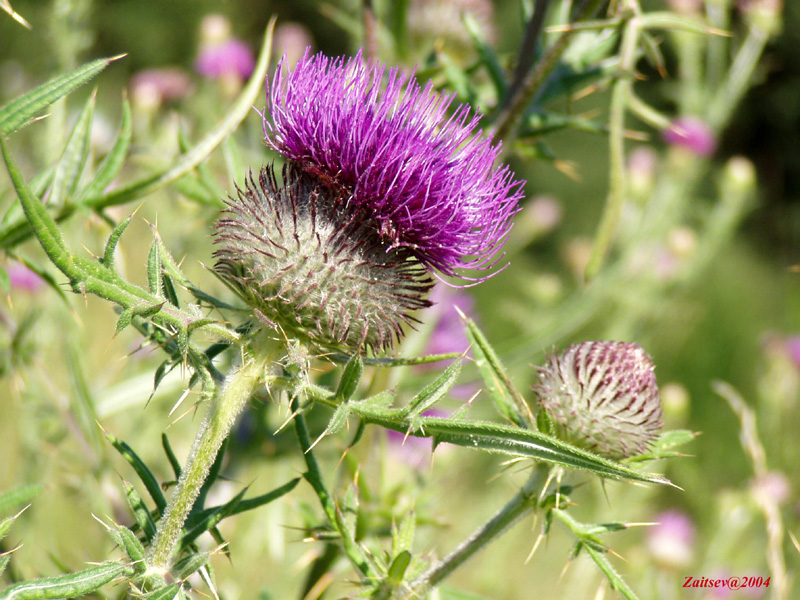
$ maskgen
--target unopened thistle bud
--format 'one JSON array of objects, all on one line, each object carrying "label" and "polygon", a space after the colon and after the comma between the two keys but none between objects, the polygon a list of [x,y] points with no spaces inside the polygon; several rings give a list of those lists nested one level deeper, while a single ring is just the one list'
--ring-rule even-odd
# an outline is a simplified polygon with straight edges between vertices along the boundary
[{"label": "unopened thistle bud", "polygon": [[560,354],[550,355],[545,366],[539,369],[539,383],[535,388],[542,408],[551,415],[560,433],[570,442],[610,458],[621,459],[644,453],[657,436],[661,428],[662,409],[652,360],[638,344],[618,342],[584,342],[570,346]]},{"label": "unopened thistle bud", "polygon": [[403,325],[414,322],[413,312],[430,304],[427,299],[433,275],[460,276],[475,282],[488,277],[468,278],[464,272],[485,271],[495,266],[518,205],[522,185],[505,166],[493,166],[501,148],[476,131],[477,121],[463,105],[450,116],[446,113],[453,97],[435,93],[430,83],[422,89],[409,74],[355,58],[334,60],[308,53],[289,71],[284,56],[268,89],[264,126],[267,144],[283,156],[287,165],[280,185],[269,167],[256,180],[252,175],[217,225],[217,270],[253,309],[261,321],[314,348],[351,352],[388,350],[403,334]]}]

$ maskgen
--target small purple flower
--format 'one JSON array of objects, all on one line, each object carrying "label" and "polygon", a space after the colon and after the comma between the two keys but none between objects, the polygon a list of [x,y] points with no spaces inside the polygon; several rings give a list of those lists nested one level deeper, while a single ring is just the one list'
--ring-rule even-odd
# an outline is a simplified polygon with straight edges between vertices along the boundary
[{"label": "small purple flower", "polygon": [[202,49],[195,63],[195,70],[202,75],[211,79],[234,78],[241,80],[247,79],[253,72],[255,65],[255,59],[251,48],[244,42],[235,38],[231,38],[219,43],[208,45]]},{"label": "small purple flower", "polygon": [[647,531],[647,546],[654,559],[662,566],[676,569],[685,567],[690,565],[692,561],[695,536],[695,528],[687,515],[679,511],[669,510],[658,515],[654,520],[658,523]]},{"label": "small purple flower", "polygon": [[184,97],[192,91],[192,84],[188,75],[180,69],[175,67],[168,67],[164,68],[148,69],[138,72],[130,81],[131,93],[138,105],[158,107],[167,102],[177,100]]},{"label": "small purple flower", "polygon": [[785,342],[785,350],[792,363],[800,370],[800,336],[791,336]]},{"label": "small purple flower", "polygon": [[696,155],[706,157],[712,155],[716,149],[716,137],[707,124],[700,119],[693,117],[685,117],[674,120],[669,128],[662,132],[662,137],[667,144],[684,148]]},{"label": "small purple flower", "polygon": [[430,81],[423,89],[409,73],[363,60],[361,53],[352,58],[330,59],[321,54],[312,55],[308,51],[291,72],[282,59],[269,89],[263,127],[269,145],[305,171],[368,212],[380,236],[389,248],[406,248],[430,270],[466,278],[463,270],[485,270],[494,267],[522,195],[523,182],[515,180],[507,166],[493,166],[501,147],[476,132],[479,116],[470,117],[469,107],[461,104],[449,117],[447,112],[455,96],[435,92]]}]

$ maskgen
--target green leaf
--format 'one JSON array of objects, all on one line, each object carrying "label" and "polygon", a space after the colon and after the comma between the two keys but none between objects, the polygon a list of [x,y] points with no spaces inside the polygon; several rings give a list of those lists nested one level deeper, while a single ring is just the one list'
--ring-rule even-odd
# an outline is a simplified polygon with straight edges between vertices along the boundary
[{"label": "green leaf", "polygon": [[176,579],[183,581],[200,569],[206,565],[211,554],[212,553],[207,551],[192,554],[182,559],[175,564],[171,570]]},{"label": "green leaf", "polygon": [[146,195],[164,186],[174,182],[190,172],[207,158],[210,154],[229,134],[233,132],[250,111],[258,96],[262,93],[264,81],[270,61],[273,33],[275,22],[274,17],[269,23],[255,69],[249,81],[236,101],[219,124],[188,152],[182,155],[172,167],[161,173],[146,177],[108,193],[87,198],[84,203],[96,209],[121,204]]},{"label": "green leaf", "polygon": [[98,196],[104,192],[117,176],[121,170],[130,147],[132,136],[132,118],[130,104],[124,97],[122,108],[122,118],[119,130],[113,146],[98,168],[92,180],[82,191],[76,201],[78,205],[82,204],[86,198]]},{"label": "green leaf", "polygon": [[[362,358],[363,365],[383,367],[397,367],[421,365],[434,363],[447,360],[454,360],[462,357],[462,353],[448,353],[407,358],[400,357],[396,358],[387,357],[377,358]],[[346,363],[352,358],[346,355],[333,353],[327,357],[334,362],[339,363]]]},{"label": "green leaf", "polygon": [[129,529],[123,526],[120,526],[109,529],[109,533],[115,542],[125,553],[128,559],[132,564],[137,574],[139,574],[145,571],[145,549],[135,534]]},{"label": "green leaf", "polygon": [[488,44],[482,31],[475,17],[467,11],[462,12],[462,18],[465,28],[469,35],[473,45],[477,52],[481,62],[487,71],[495,89],[495,98],[499,99],[505,97],[508,86],[500,59],[492,47]]},{"label": "green leaf", "polygon": [[129,577],[132,573],[132,569],[127,565],[116,562],[110,562],[84,570],[69,574],[43,578],[17,583],[0,592],[0,600],[31,600],[60,599],[78,597],[91,593],[120,576]]},{"label": "green leaf", "polygon": [[407,568],[411,561],[412,556],[410,552],[405,550],[396,556],[389,567],[387,575],[390,581],[394,586],[398,585],[403,581],[403,577]]},{"label": "green leaf", "polygon": [[122,235],[132,221],[132,216],[130,215],[122,220],[113,230],[106,244],[102,261],[104,266],[110,269],[114,269],[114,261],[115,251]]},{"label": "green leaf", "polygon": [[170,445],[167,435],[164,433],[162,436],[162,445],[169,462],[173,470],[176,482],[180,477],[182,469],[180,463]]},{"label": "green leaf", "polygon": [[43,486],[39,484],[22,485],[0,494],[0,514],[6,513],[27,504],[44,490]]},{"label": "green leaf", "polygon": [[51,104],[89,81],[104,69],[110,63],[125,55],[115,57],[99,59],[84,65],[72,72],[55,78],[20,97],[0,109],[0,135],[7,135],[19,129]]},{"label": "green leaf", "polygon": [[292,491],[299,484],[300,478],[296,478],[266,494],[247,499],[240,499],[230,506],[234,502],[235,498],[224,505],[203,510],[193,514],[188,518],[185,526],[186,532],[183,539],[188,544],[210,527],[210,523],[218,524],[223,518],[249,511],[269,503]]},{"label": "green leaf", "polygon": [[530,422],[528,406],[524,399],[516,389],[496,353],[476,324],[471,319],[465,318],[465,330],[481,377],[500,415],[517,425],[521,427],[528,427]]},{"label": "green leaf", "polygon": [[360,357],[356,355],[351,358],[347,363],[342,373],[341,379],[335,395],[335,401],[339,403],[346,403],[354,394],[360,382],[364,370],[364,366]]},{"label": "green leaf", "polygon": [[460,374],[461,368],[461,361],[457,360],[452,364],[433,382],[421,390],[409,403],[401,412],[401,416],[414,418],[430,408],[444,396],[452,387]]},{"label": "green leaf", "polygon": [[156,478],[152,472],[143,461],[127,443],[117,438],[111,433],[105,432],[105,437],[112,445],[132,467],[144,485],[156,506],[160,515],[166,509],[167,503]]},{"label": "green leaf", "polygon": [[692,441],[698,434],[694,432],[686,430],[664,431],[655,442],[652,448],[647,452],[627,459],[628,463],[643,462],[653,460],[684,456],[681,452],[677,451],[676,448]]},{"label": "green leaf", "polygon": [[201,518],[197,519],[192,517],[188,519],[185,527],[186,531],[182,537],[180,543],[180,548],[185,548],[201,535],[210,529],[217,526],[223,519],[233,514],[237,507],[241,502],[248,488],[245,488],[229,501],[223,505],[201,513]]},{"label": "green leaf", "polygon": [[403,551],[411,551],[416,525],[416,516],[413,511],[409,511],[404,517],[399,527],[393,527],[392,534],[392,555],[397,556]]},{"label": "green leaf", "polygon": [[471,421],[461,421],[432,417],[421,417],[420,422],[421,430],[433,436],[435,444],[446,442],[461,446],[492,452],[496,452],[533,459],[589,471],[599,476],[614,479],[666,484],[671,484],[663,475],[643,473],[632,469],[624,465],[595,455],[587,451],[538,432],[515,427]]},{"label": "green leaf", "polygon": [[65,200],[72,198],[77,188],[79,180],[85,166],[89,151],[91,131],[95,102],[95,94],[93,93],[88,100],[75,125],[68,139],[61,157],[56,165],[53,182],[48,200],[48,206],[60,208]]},{"label": "green leaf", "polygon": [[129,505],[140,528],[144,533],[148,541],[152,541],[156,531],[156,526],[153,518],[143,500],[134,487],[128,482],[123,480],[123,488]]}]

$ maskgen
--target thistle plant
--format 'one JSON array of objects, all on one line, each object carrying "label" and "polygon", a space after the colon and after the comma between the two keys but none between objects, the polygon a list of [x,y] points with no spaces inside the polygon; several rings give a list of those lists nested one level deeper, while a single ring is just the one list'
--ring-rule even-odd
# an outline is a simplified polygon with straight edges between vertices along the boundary
[{"label": "thistle plant", "polygon": [[[663,462],[695,437],[689,430],[667,430],[654,370],[664,348],[639,325],[672,289],[694,282],[731,236],[754,189],[747,163],[733,161],[720,173],[720,199],[696,245],[684,244],[683,262],[654,283],[655,247],[685,216],[686,192],[716,154],[722,129],[747,86],[776,21],[748,7],[745,40],[728,66],[718,46],[726,23],[709,3],[708,21],[693,12],[645,12],[636,0],[617,3],[520,2],[525,27],[516,57],[495,48],[492,8],[478,3],[438,3],[461,20],[417,27],[422,3],[374,1],[351,13],[330,5],[325,16],[346,29],[353,51],[336,56],[326,49],[280,58],[270,74],[273,18],[254,64],[233,20],[207,16],[197,71],[223,85],[194,85],[186,68],[163,69],[181,82],[180,93],[162,95],[156,103],[122,102],[119,130],[100,161],[92,149],[92,125],[106,101],[92,93],[69,131],[65,112],[77,90],[122,57],[98,59],[73,69],[87,45],[54,16],[51,30],[65,71],[0,107],[0,146],[9,181],[0,228],[0,247],[26,269],[67,307],[95,295],[116,309],[115,343],[152,348],[151,356],[127,360],[120,387],[140,400],[148,427],[138,427],[118,388],[97,389],[81,353],[68,346],[64,368],[71,383],[67,426],[100,461],[86,486],[100,490],[91,509],[110,537],[58,562],[61,574],[24,564],[24,549],[0,546],[0,599],[99,597],[127,598],[292,597],[456,598],[477,587],[464,563],[480,569],[479,552],[501,552],[501,536],[525,516],[542,528],[526,545],[532,559],[548,567],[564,560],[540,544],[560,522],[576,556],[586,556],[598,567],[590,585],[637,599],[634,587],[617,569],[606,536],[644,519],[649,504],[676,502]],[[550,132],[573,130],[607,136],[611,178],[603,218],[580,277],[589,282],[541,312],[525,301],[504,309],[529,283],[523,256],[560,226],[561,208],[543,224],[512,225],[538,183],[529,165],[570,172],[570,162],[549,150]],[[673,36],[683,71],[701,43],[720,68],[704,89],[697,79],[682,83],[686,100],[674,116],[656,110],[633,93],[636,70],[646,60],[665,71],[655,32]],[[669,148],[672,172],[690,171],[680,185],[642,177],[628,198],[625,113],[640,117]],[[2,351],[2,372],[33,380],[48,349],[33,343],[36,319],[17,322],[13,306],[1,316],[9,337]],[[37,511],[45,481],[30,479],[0,495],[0,545]],[[154,232],[141,285],[126,259],[142,216],[123,213],[132,202],[152,198],[143,208]],[[611,89],[608,119],[565,111],[578,90]],[[443,304],[447,337],[459,339],[459,352],[443,353],[430,307],[457,295],[431,292],[455,287],[468,315]],[[64,147],[25,155],[46,109]],[[434,452],[427,470],[415,462],[407,484],[402,476],[402,444],[423,441]],[[591,503],[598,479],[623,498],[598,517],[575,506]],[[183,434],[167,427],[183,411],[178,428],[200,413],[186,457],[171,442]],[[501,454],[489,483],[476,484],[472,457]],[[442,473],[472,477],[467,503],[452,483],[432,494]],[[87,28],[87,1],[56,0],[53,4]],[[168,101],[182,116],[173,146],[165,145]],[[473,533],[455,541],[439,524],[464,517]],[[88,249],[102,229],[107,240],[98,257],[77,250],[76,234]],[[641,302],[602,321],[597,316],[632,295]],[[787,590],[774,534],[768,562]],[[626,342],[579,341],[590,327]],[[208,252],[213,265],[194,273],[195,252]],[[762,489],[758,500],[774,526],[774,504]],[[502,321],[520,316],[525,324],[503,334]],[[691,96],[714,96],[705,114]],[[145,388],[139,394],[138,372],[152,366]],[[309,542],[305,556],[283,537]],[[45,292],[31,286],[20,305]],[[105,455],[108,450],[124,461],[118,470]],[[514,488],[505,499],[499,477]],[[251,518],[247,538],[236,527]],[[217,125],[194,139],[213,116]],[[27,22],[9,6],[2,7],[20,23]],[[386,451],[401,459],[387,468]]]}]

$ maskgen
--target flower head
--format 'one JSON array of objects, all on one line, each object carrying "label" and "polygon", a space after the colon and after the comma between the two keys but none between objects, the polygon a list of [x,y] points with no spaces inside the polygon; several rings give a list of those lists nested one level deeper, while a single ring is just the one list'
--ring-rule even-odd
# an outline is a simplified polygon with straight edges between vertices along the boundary
[{"label": "flower head", "polygon": [[711,156],[716,149],[716,137],[707,124],[700,119],[692,117],[675,119],[667,130],[662,131],[662,137],[667,144],[684,148],[694,154],[703,157]]},{"label": "flower head", "polygon": [[226,41],[203,48],[195,63],[195,68],[198,73],[210,79],[216,79],[231,77],[246,80],[252,73],[255,66],[255,61],[252,49],[244,42],[235,38],[231,38]]},{"label": "flower head", "polygon": [[217,271],[254,310],[261,321],[272,327],[279,327],[288,338],[300,340],[318,349],[358,352],[366,349],[386,350],[402,335],[402,325],[415,321],[410,313],[431,304],[424,298],[432,284],[423,266],[413,259],[406,248],[387,249],[374,234],[363,208],[331,196],[330,191],[311,176],[294,167],[284,168],[282,186],[270,168],[263,169],[257,179],[251,176],[217,223]]},{"label": "flower head", "polygon": [[455,96],[433,92],[432,82],[421,88],[409,73],[362,60],[361,53],[350,60],[306,54],[290,72],[282,59],[268,92],[263,128],[269,145],[325,185],[337,189],[345,202],[362,208],[389,249],[405,249],[429,269],[447,275],[462,275],[469,269],[487,270],[496,264],[498,252],[504,242],[521,195],[522,182],[514,180],[507,166],[493,166],[501,148],[476,132],[479,117],[470,115],[467,105],[459,106],[450,117],[446,113]]},{"label": "flower head", "polygon": [[610,458],[620,459],[644,453],[661,428],[662,410],[652,360],[638,344],[618,342],[584,342],[570,346],[560,354],[550,356],[545,367],[539,370],[539,385],[535,386],[542,408],[550,413],[556,424],[570,441]]}]

